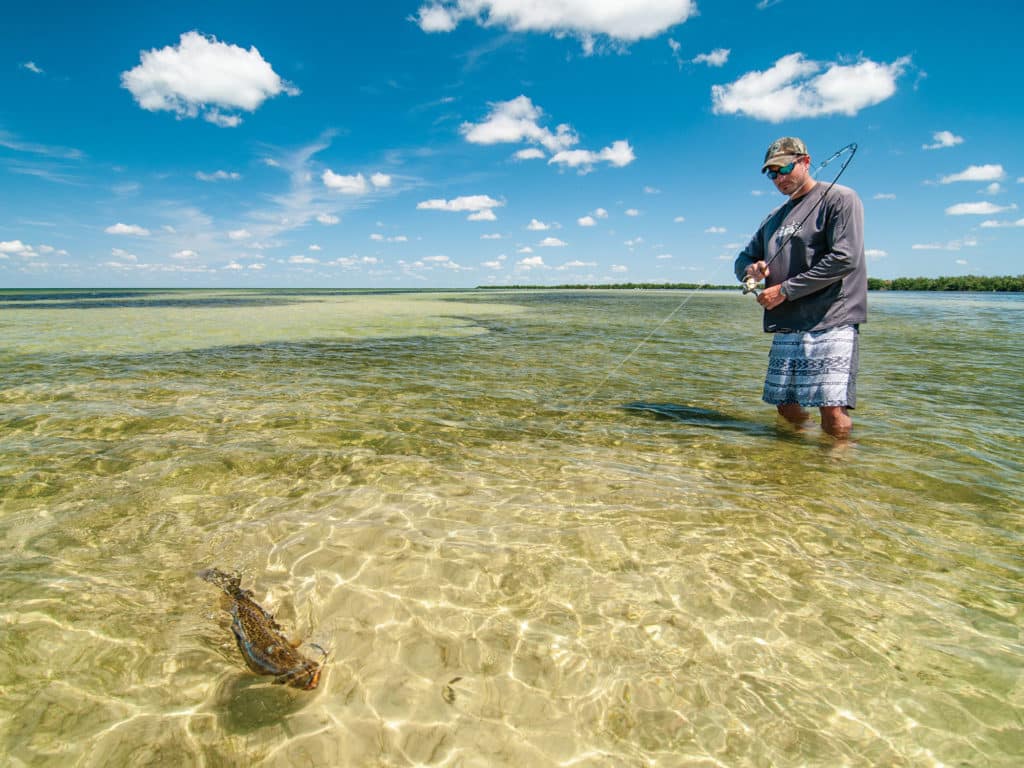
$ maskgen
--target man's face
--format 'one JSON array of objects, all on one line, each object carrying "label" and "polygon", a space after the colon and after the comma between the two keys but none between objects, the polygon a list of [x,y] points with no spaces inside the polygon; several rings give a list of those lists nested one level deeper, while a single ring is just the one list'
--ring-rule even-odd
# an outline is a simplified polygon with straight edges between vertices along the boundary
[{"label": "man's face", "polygon": [[787,196],[791,196],[802,189],[808,180],[810,156],[804,156],[784,166],[771,165],[767,170],[768,177],[774,176],[773,183],[778,191]]}]

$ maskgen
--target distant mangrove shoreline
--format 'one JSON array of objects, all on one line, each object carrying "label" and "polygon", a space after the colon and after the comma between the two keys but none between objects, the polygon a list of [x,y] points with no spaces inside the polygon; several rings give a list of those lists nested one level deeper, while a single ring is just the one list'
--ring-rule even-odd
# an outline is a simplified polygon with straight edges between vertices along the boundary
[{"label": "distant mangrove shoreline", "polygon": [[[1024,275],[991,277],[966,275],[934,278],[917,277],[909,278],[905,277],[890,279],[868,278],[868,289],[874,291],[930,291],[953,292],[1024,292]],[[739,284],[719,285],[692,283],[656,283],[630,282],[626,283],[538,285],[515,284],[509,285],[481,285],[476,288],[483,290],[674,290],[737,290]]]}]

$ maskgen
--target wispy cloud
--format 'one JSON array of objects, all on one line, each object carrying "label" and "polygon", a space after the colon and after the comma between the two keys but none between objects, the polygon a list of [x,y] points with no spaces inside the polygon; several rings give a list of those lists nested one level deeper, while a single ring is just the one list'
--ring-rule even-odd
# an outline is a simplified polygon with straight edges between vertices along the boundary
[{"label": "wispy cloud", "polygon": [[80,160],[85,157],[84,153],[78,149],[46,145],[22,141],[12,134],[0,129],[0,146],[19,152],[71,160]]},{"label": "wispy cloud", "polygon": [[998,164],[988,164],[984,165],[972,165],[958,173],[949,175],[941,178],[940,184],[948,184],[958,182],[976,182],[997,181],[1005,178],[1005,172],[1002,165]]},{"label": "wispy cloud", "polygon": [[1017,209],[1017,205],[1013,204],[1006,206],[1000,206],[990,202],[969,202],[967,203],[960,203],[946,208],[944,212],[948,215],[993,215],[1003,212]]},{"label": "wispy cloud", "polygon": [[218,170],[212,173],[206,173],[198,170],[195,175],[198,180],[206,182],[215,182],[227,180],[240,180],[242,175],[236,172],[229,172],[222,170]]},{"label": "wispy cloud", "polygon": [[927,251],[933,250],[940,251],[958,251],[965,247],[973,247],[977,245],[977,240],[972,238],[966,238],[962,240],[954,240],[943,243],[930,243],[914,244],[911,246],[912,250]]}]

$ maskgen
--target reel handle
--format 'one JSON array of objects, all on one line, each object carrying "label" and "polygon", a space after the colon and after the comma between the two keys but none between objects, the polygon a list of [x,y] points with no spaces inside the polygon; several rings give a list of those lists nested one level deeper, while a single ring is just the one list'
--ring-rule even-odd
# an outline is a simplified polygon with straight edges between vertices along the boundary
[{"label": "reel handle", "polygon": [[743,282],[743,295],[753,293],[756,298],[759,294],[759,287],[758,282],[753,276],[748,276]]}]

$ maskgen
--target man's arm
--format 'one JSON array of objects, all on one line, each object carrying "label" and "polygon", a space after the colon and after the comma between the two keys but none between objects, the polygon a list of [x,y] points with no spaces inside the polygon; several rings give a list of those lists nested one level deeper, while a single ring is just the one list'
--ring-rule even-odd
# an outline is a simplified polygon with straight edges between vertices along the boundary
[{"label": "man's arm", "polygon": [[739,254],[736,258],[734,264],[734,272],[737,278],[740,282],[744,281],[747,275],[747,268],[753,264],[764,260],[763,249],[759,230],[751,239],[747,245]]}]

